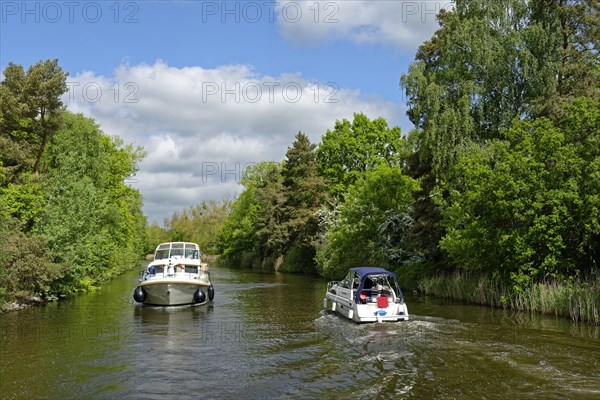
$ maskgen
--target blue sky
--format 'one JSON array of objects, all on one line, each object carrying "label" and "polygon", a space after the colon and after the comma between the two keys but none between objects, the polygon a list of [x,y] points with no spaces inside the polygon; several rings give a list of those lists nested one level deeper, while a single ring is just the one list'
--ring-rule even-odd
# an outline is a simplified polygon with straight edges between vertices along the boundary
[{"label": "blue sky", "polygon": [[406,132],[411,126],[404,113],[403,94],[398,85],[401,74],[406,72],[420,43],[436,30],[435,12],[451,3],[436,1],[367,0],[311,1],[12,1],[1,0],[0,5],[0,66],[3,70],[10,61],[27,67],[38,60],[58,58],[63,69],[69,72],[70,94],[64,98],[67,109],[93,117],[107,134],[120,136],[127,142],[142,146],[149,152],[132,186],[139,188],[145,199],[144,209],[150,220],[160,222],[174,212],[211,198],[233,197],[241,191],[234,172],[260,160],[281,160],[297,131],[304,131],[315,143],[339,119],[352,117],[353,112],[363,112],[372,118],[382,116]]}]

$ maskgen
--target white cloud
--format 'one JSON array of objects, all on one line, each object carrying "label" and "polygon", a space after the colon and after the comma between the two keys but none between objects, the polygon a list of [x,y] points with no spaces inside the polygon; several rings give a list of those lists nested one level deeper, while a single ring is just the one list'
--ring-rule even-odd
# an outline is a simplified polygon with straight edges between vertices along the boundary
[{"label": "white cloud", "polygon": [[298,130],[306,133],[314,143],[318,143],[322,135],[342,118],[352,119],[353,113],[362,111],[371,118],[382,116],[392,124],[398,124],[403,114],[402,105],[378,98],[367,97],[359,91],[316,82],[298,74],[283,74],[279,76],[261,75],[246,65],[229,65],[211,69],[196,67],[175,68],[158,61],[151,65],[123,65],[116,70],[113,76],[102,76],[87,72],[69,78],[70,91],[63,99],[69,110],[82,113],[95,119],[107,134],[120,136],[125,142],[143,146],[148,154],[131,185],[139,189],[144,197],[144,210],[150,221],[161,222],[175,212],[194,205],[205,199],[220,199],[237,195],[242,189],[237,183],[240,174],[248,165],[265,160],[282,161]]},{"label": "white cloud", "polygon": [[368,0],[308,1],[284,0],[277,3],[275,13],[280,32],[286,39],[298,44],[315,43],[330,40],[348,39],[358,44],[379,43],[392,46],[400,51],[413,52],[424,41],[430,38],[438,27],[436,16],[441,9],[450,9],[454,6],[452,0],[430,0],[418,1],[396,0]]}]

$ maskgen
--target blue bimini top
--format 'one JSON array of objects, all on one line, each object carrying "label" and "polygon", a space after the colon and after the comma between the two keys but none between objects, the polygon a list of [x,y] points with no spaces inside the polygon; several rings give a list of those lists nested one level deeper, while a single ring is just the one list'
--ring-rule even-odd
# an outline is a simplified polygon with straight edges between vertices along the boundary
[{"label": "blue bimini top", "polygon": [[372,275],[384,275],[392,278],[394,280],[390,284],[396,287],[392,288],[396,291],[397,296],[403,298],[402,294],[397,282],[397,278],[395,274],[382,268],[378,267],[372,267],[365,266],[361,267],[350,268],[350,271],[354,271],[360,278],[360,283],[356,291],[355,299],[354,299],[356,303],[359,303],[360,294],[363,289],[365,282],[366,278]]},{"label": "blue bimini top", "polygon": [[355,271],[359,276],[362,280],[365,276],[370,275],[386,275],[390,276],[395,277],[395,274],[391,272],[379,267],[375,267],[363,266],[364,267],[360,267],[350,268],[351,271]]}]

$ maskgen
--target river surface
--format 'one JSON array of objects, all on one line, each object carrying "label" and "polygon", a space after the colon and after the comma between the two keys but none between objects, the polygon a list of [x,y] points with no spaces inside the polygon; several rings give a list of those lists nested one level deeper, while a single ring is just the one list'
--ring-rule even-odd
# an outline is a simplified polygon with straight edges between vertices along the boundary
[{"label": "river surface", "polygon": [[10,399],[384,399],[600,399],[600,327],[574,324],[567,320],[535,316],[415,296],[405,293],[411,318],[408,322],[359,325],[322,310],[326,283],[317,277],[250,270],[210,267],[216,294],[213,304],[198,307],[158,308],[142,307],[133,302],[132,295],[140,271],[132,271],[106,284],[102,289],[65,301],[0,316],[0,399]]}]

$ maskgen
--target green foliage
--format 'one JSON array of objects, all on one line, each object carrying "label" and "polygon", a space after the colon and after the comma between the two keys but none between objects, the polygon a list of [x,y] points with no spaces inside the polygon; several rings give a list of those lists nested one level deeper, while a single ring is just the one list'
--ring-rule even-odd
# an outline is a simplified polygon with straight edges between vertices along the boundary
[{"label": "green foliage", "polygon": [[304,246],[291,246],[286,253],[283,261],[278,270],[282,272],[290,272],[313,273],[315,272],[315,248]]},{"label": "green foliage", "polygon": [[318,211],[327,197],[326,184],[324,179],[316,173],[316,145],[312,144],[306,135],[299,131],[294,142],[287,152],[285,161],[281,164],[264,162],[247,169],[242,180],[245,190],[236,201],[232,211],[223,224],[217,236],[219,249],[226,263],[237,265],[251,265],[254,257],[259,257],[262,261],[273,260],[283,257],[284,261],[282,267],[288,271],[302,271],[306,272],[314,270],[315,238],[319,229]]},{"label": "green foliage", "polygon": [[[251,265],[255,256],[267,261],[282,258],[281,270],[296,272],[313,272],[317,261],[319,273],[326,276],[336,276],[347,267],[370,263],[398,266],[415,257],[408,249],[404,238],[413,220],[407,215],[413,192],[419,187],[415,180],[403,175],[399,167],[407,153],[408,142],[401,138],[399,128],[388,128],[386,121],[380,118],[373,121],[358,113],[352,126],[348,121],[336,122],[336,130],[328,132],[318,150],[302,132],[298,133],[282,165],[274,163],[262,163],[250,168],[242,181],[245,190],[236,201],[232,211],[225,221],[217,236],[220,250],[225,260],[233,264]],[[329,175],[337,180],[339,190],[350,190],[342,207],[331,208],[327,179],[317,174],[320,165],[322,171],[336,172],[351,169],[352,178],[348,181],[346,175]]]},{"label": "green foliage", "polygon": [[62,276],[63,268],[60,264],[54,263],[46,245],[40,236],[30,237],[17,230],[11,233],[0,245],[0,289],[0,301],[2,298],[2,294],[7,295],[14,299],[30,301],[36,298],[40,301],[42,297],[52,297],[52,284]]},{"label": "green foliage", "polygon": [[330,278],[342,276],[349,268],[361,265],[379,265],[389,267],[399,267],[402,262],[407,262],[410,258],[405,243],[405,234],[411,222],[406,214],[412,201],[413,194],[419,187],[417,181],[403,174],[400,168],[382,164],[367,171],[364,177],[351,187],[341,208],[337,219],[327,231],[322,245],[317,252],[317,269],[320,275]]},{"label": "green foliage", "polygon": [[600,277],[597,271],[588,276],[565,280],[554,280],[533,284],[517,292],[500,278],[483,274],[470,272],[457,272],[447,275],[432,275],[420,278],[417,286],[421,293],[441,297],[521,311],[535,312],[565,317],[577,321],[600,324]]},{"label": "green foliage", "polygon": [[4,205],[3,209],[24,231],[28,232],[34,229],[34,228],[39,221],[43,212],[44,206],[44,200],[40,184],[34,180],[30,176],[26,178],[27,183],[19,184],[10,184],[4,188],[0,187],[0,199]]},{"label": "green foliage", "polygon": [[410,150],[406,141],[401,137],[401,133],[398,127],[389,128],[386,119],[380,118],[371,121],[368,117],[361,113],[355,114],[352,123],[345,119],[336,122],[333,131],[329,130],[322,138],[322,142],[317,151],[317,166],[319,174],[327,179],[330,183],[330,192],[338,197],[342,197],[350,185],[354,184],[367,170],[380,164],[386,164],[392,166],[400,166],[409,154]]},{"label": "green foliage", "polygon": [[[283,249],[286,257],[291,248],[295,248],[295,254],[302,254],[308,258],[304,263],[298,264],[314,266],[315,238],[319,230],[318,209],[327,201],[327,185],[325,179],[317,174],[316,145],[311,143],[306,135],[300,132],[296,136],[293,145],[288,149],[281,173],[283,180],[283,195],[285,199],[281,229],[285,231],[288,242]],[[300,267],[304,270],[308,267]]]},{"label": "green foliage", "polygon": [[[265,188],[274,183],[273,176],[280,175],[281,166],[277,163],[267,162],[262,162],[245,169],[241,183],[245,188],[233,205],[231,212],[225,219],[216,235],[217,243],[217,249],[220,253],[223,261],[230,265],[241,266],[252,266],[252,259],[259,253],[260,233],[260,228],[257,220],[259,207],[258,193],[266,191]],[[264,222],[268,220],[263,217]],[[266,242],[262,242],[264,247]]]},{"label": "green foliage", "polygon": [[[600,40],[600,3],[596,0],[538,0],[530,2],[529,7],[532,19],[539,30],[540,34],[533,52],[538,59],[543,59],[547,69],[555,73],[555,75],[549,74],[545,85],[544,96],[536,103],[537,115],[547,116],[557,123],[565,114],[566,106],[578,97],[587,97],[600,101],[600,74],[598,53]],[[543,34],[544,40],[540,40]]]},{"label": "green foliage", "polygon": [[[32,155],[34,150],[31,144],[21,138],[9,136],[5,131],[0,131],[0,157],[3,163],[3,181],[1,185],[10,183],[19,184],[23,183],[21,179],[28,179],[31,173],[33,166],[33,162]],[[3,91],[0,85],[0,93]],[[2,112],[0,106],[0,113]],[[2,118],[0,114],[0,119]]]},{"label": "green foliage", "polygon": [[158,244],[166,242],[172,241],[172,233],[167,230],[156,223],[146,226],[145,230],[146,242],[144,246],[144,254],[153,254]]},{"label": "green foliage", "polygon": [[562,104],[577,96],[599,97],[599,87],[597,33],[598,14],[590,13],[599,6],[592,0],[579,5],[574,2],[509,0],[490,2],[482,0],[458,0],[453,11],[442,11],[438,17],[441,27],[432,38],[420,47],[415,61],[401,79],[409,100],[409,117],[419,131],[418,146],[423,161],[430,157],[436,174],[442,174],[456,162],[457,152],[469,142],[498,138],[502,130],[510,127],[514,118],[533,117],[544,115],[554,119],[561,116]]},{"label": "green foliage", "polygon": [[[0,277],[4,276],[7,261],[9,257],[6,246],[7,240],[10,234],[10,228],[9,224],[11,223],[8,213],[5,208],[6,205],[3,199],[0,196]],[[0,283],[0,307],[3,302],[6,295],[6,289],[4,285]]]},{"label": "green foliage", "polygon": [[[260,174],[261,180],[260,184],[250,186],[248,190],[254,190],[255,203],[254,226],[255,234],[258,238],[258,243],[256,249],[258,257],[278,257],[282,255],[290,240],[288,231],[285,222],[287,218],[286,207],[286,199],[282,173],[282,164],[270,163],[267,164],[259,164],[256,166],[261,168]],[[256,170],[255,174],[260,170]]]},{"label": "green foliage", "polygon": [[[570,103],[581,95],[597,101],[600,96],[600,71],[598,60],[599,14],[597,1],[521,0],[505,0],[494,2],[479,0],[459,0],[452,11],[442,11],[438,16],[440,29],[420,47],[415,60],[400,82],[408,97],[408,116],[416,127],[409,137],[415,151],[409,158],[406,171],[410,176],[420,179],[422,190],[417,193],[411,215],[415,222],[409,233],[410,248],[422,254],[423,264],[448,271],[471,257],[470,251],[484,253],[485,249],[467,245],[472,237],[463,237],[465,247],[458,241],[444,243],[459,258],[448,260],[440,249],[440,241],[446,234],[441,212],[448,218],[452,212],[444,209],[449,195],[454,191],[462,192],[461,171],[466,166],[454,167],[464,154],[482,158],[491,152],[490,142],[503,138],[503,132],[511,127],[514,120],[547,116],[555,125],[564,120]],[[472,226],[469,234],[493,240],[484,223],[478,231]],[[513,269],[513,263],[498,255],[503,269]],[[468,221],[465,215],[465,224],[477,225],[478,221]]]},{"label": "green foliage", "polygon": [[5,172],[3,166],[3,162],[0,154],[0,187],[2,187],[3,186],[5,181],[6,181],[6,177]]},{"label": "green foliage", "polygon": [[600,232],[599,206],[600,188],[597,184],[600,173],[600,148],[598,144],[600,125],[598,101],[579,100],[571,108],[562,129],[553,125],[548,119],[542,118],[531,121],[518,121],[504,135],[504,140],[492,142],[486,146],[475,146],[460,157],[457,167],[458,174],[462,177],[457,186],[447,188],[450,194],[443,214],[446,233],[441,245],[462,268],[469,270],[481,270],[500,273],[510,277],[517,291],[527,287],[534,281],[571,276],[593,268],[598,254],[598,236]]},{"label": "green foliage", "polygon": [[183,240],[198,243],[203,253],[214,254],[217,252],[215,238],[217,232],[227,216],[230,212],[234,202],[228,199],[220,201],[211,200],[203,202],[180,213],[174,213],[170,220],[165,220],[165,230],[155,225],[149,232],[153,235],[148,239],[151,239],[148,249],[153,252],[158,243],[168,241],[176,241]]},{"label": "green foliage", "polygon": [[4,81],[0,83],[0,302],[12,300],[25,301],[57,298],[79,290],[86,290],[117,273],[138,263],[145,240],[145,218],[141,211],[142,199],[138,192],[124,184],[124,180],[137,172],[137,164],[145,154],[141,148],[136,149],[102,133],[92,120],[65,112],[60,98],[66,91],[66,75],[54,59],[32,65],[26,72],[21,66],[10,63],[4,72]]},{"label": "green foliage", "polygon": [[[4,81],[0,83],[0,128],[4,135],[10,136],[13,141],[11,147],[19,149],[21,153],[26,152],[35,152],[35,162],[31,163],[32,157],[26,158],[21,154],[14,161],[20,164],[29,165],[33,164],[33,172],[37,176],[39,172],[40,163],[47,144],[52,135],[57,131],[60,125],[63,106],[60,97],[67,91],[66,80],[68,74],[62,71],[57,59],[53,60],[40,61],[31,67],[25,72],[22,66],[10,63],[4,72]],[[3,140],[0,144],[8,145],[8,141]]]},{"label": "green foliage", "polygon": [[141,198],[138,192],[122,182],[136,172],[137,162],[143,155],[143,150],[122,146],[121,142],[104,135],[93,121],[82,116],[65,113],[63,127],[57,132],[48,148],[44,164],[48,170],[44,178],[44,186],[46,197],[46,208],[44,218],[40,225],[43,236],[59,262],[66,263],[68,267],[60,283],[63,291],[86,288],[136,264],[142,252],[145,241],[145,218],[141,212]]}]

